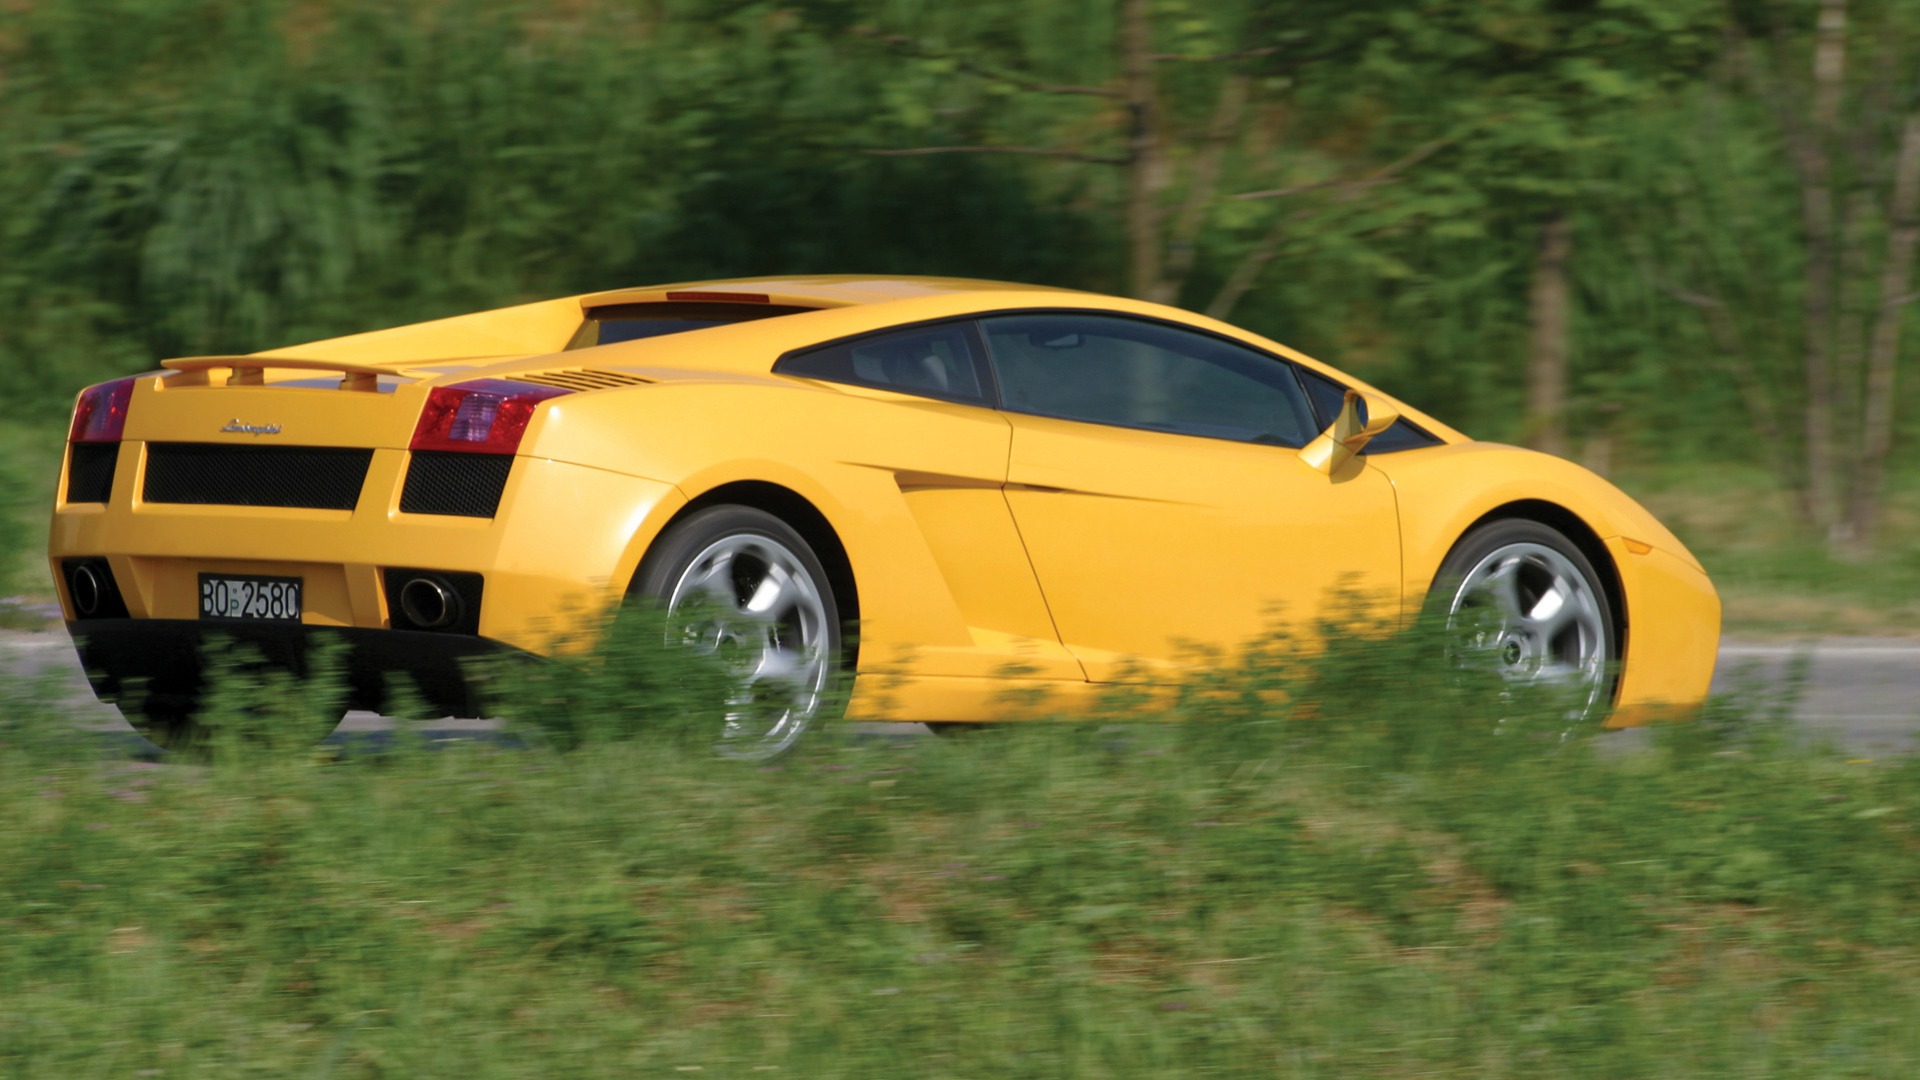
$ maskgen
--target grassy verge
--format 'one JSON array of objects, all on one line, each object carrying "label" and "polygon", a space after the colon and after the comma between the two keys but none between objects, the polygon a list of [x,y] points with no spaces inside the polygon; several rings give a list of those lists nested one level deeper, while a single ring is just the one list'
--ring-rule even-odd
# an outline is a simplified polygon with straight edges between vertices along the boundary
[{"label": "grassy verge", "polygon": [[[274,685],[238,684],[209,764],[159,767],[89,760],[50,700],[10,685],[0,771],[0,1072],[10,1076],[1032,1076],[1909,1076],[1920,1057],[1919,763],[1859,763],[1784,742],[1771,715],[1734,701],[1628,755],[1583,734],[1563,739],[1552,703],[1506,700],[1492,723],[1484,691],[1421,662],[1430,641],[1343,645],[1303,666],[1282,648],[1187,693],[1152,724],[1034,728],[902,745],[826,736],[777,767],[718,763],[674,724],[562,724],[573,750],[458,748],[325,763],[274,742],[288,695]],[[642,717],[609,681],[546,682],[535,709]]]},{"label": "grassy verge", "polygon": [[64,429],[54,424],[29,425],[0,424],[0,627],[38,619],[29,612],[15,609],[5,602],[16,597],[43,604],[54,597],[45,562],[45,541],[64,442]]}]

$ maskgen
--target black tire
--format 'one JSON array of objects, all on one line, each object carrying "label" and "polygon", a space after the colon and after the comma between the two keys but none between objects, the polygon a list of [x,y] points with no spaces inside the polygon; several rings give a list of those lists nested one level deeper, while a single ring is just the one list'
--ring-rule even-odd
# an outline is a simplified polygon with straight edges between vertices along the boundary
[{"label": "black tire", "polygon": [[[1447,624],[1457,663],[1485,666],[1513,682],[1564,681],[1587,688],[1580,719],[1602,715],[1612,704],[1620,659],[1618,627],[1603,579],[1582,549],[1554,528],[1533,520],[1504,518],[1469,529],[1443,561],[1429,596],[1429,612]],[[1511,582],[1512,601],[1483,599],[1505,592]],[[1551,615],[1536,618],[1541,609],[1552,606]],[[1560,598],[1549,606],[1549,593]]]},{"label": "black tire", "polygon": [[[654,543],[629,589],[629,597],[648,601],[673,615],[696,596],[707,601],[715,618],[695,629],[714,632],[716,650],[731,635],[735,651],[756,661],[751,674],[743,671],[742,692],[750,697],[762,681],[774,687],[774,698],[729,714],[718,752],[745,761],[767,761],[790,752],[805,733],[844,711],[838,681],[843,639],[839,608],[830,579],[813,548],[800,533],[775,515],[743,505],[719,505],[700,510],[671,525]],[[762,736],[743,729],[742,715],[781,708],[780,688],[791,686],[792,703]],[[765,619],[751,609],[755,594],[772,580],[777,604],[792,589],[792,607]],[[805,669],[798,679],[765,675],[777,657],[791,657]],[[765,639],[740,650],[740,637],[750,630]],[[726,555],[724,571],[715,552]],[[689,633],[689,642],[705,642]]]},{"label": "black tire", "polygon": [[996,724],[967,722],[926,722],[922,724],[935,736],[946,739],[962,739],[980,736],[996,730],[1000,725]]},{"label": "black tire", "polygon": [[205,746],[210,732],[195,721],[199,710],[197,701],[173,696],[161,697],[156,696],[137,701],[117,702],[116,706],[130,726],[142,737],[163,751],[171,752],[196,749]]}]

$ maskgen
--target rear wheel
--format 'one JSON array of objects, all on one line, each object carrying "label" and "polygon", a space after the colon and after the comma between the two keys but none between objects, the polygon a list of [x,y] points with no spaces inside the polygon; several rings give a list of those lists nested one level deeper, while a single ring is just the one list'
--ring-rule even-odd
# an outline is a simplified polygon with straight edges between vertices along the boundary
[{"label": "rear wheel", "polygon": [[188,749],[204,744],[208,734],[206,729],[194,721],[198,710],[196,702],[154,697],[143,701],[118,703],[117,707],[132,728],[152,744],[168,751]]},{"label": "rear wheel", "polygon": [[715,748],[721,755],[747,761],[766,761],[788,752],[834,709],[833,684],[841,648],[840,616],[828,577],[815,552],[797,531],[772,514],[748,507],[728,505],[703,509],[672,525],[655,544],[634,583],[633,593],[654,599],[668,612],[668,643],[718,656],[735,678]]},{"label": "rear wheel", "polygon": [[1611,700],[1618,657],[1616,627],[1598,574],[1585,554],[1560,532],[1535,521],[1512,519],[1488,523],[1471,530],[1448,555],[1436,580],[1435,598],[1444,604],[1456,664],[1497,674],[1511,685],[1563,690],[1573,698],[1576,717],[1585,720],[1604,712]]}]

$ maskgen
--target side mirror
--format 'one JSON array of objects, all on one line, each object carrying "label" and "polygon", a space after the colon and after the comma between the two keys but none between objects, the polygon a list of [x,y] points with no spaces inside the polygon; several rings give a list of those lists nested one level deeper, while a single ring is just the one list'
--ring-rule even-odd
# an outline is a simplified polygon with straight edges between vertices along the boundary
[{"label": "side mirror", "polygon": [[1299,451],[1299,457],[1311,467],[1331,476],[1365,448],[1368,443],[1399,419],[1398,411],[1378,398],[1369,398],[1348,388],[1339,414],[1332,425]]}]

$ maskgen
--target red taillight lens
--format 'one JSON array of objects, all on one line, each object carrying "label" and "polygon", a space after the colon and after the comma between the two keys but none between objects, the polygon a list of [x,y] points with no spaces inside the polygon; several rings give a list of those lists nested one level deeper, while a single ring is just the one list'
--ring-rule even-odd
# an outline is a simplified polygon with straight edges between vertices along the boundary
[{"label": "red taillight lens", "polygon": [[410,449],[500,454],[511,454],[516,451],[535,408],[544,400],[571,392],[561,388],[489,379],[483,379],[432,389],[410,444]]},{"label": "red taillight lens", "polygon": [[117,442],[121,440],[127,416],[128,407],[136,378],[128,377],[88,387],[79,393],[70,430],[70,442],[84,443]]}]

